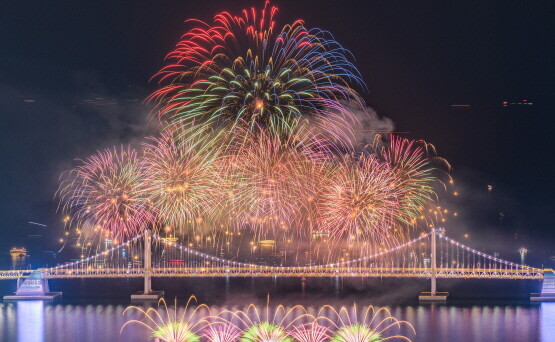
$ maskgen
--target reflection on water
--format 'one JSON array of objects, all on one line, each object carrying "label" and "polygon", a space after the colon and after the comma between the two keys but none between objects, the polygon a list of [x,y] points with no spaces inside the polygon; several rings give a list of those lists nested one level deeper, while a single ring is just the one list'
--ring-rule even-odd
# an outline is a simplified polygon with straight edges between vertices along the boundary
[{"label": "reflection on water", "polygon": [[551,341],[555,341],[555,303],[542,303],[540,308],[541,314],[540,313],[541,321],[540,323],[541,327],[541,331],[540,333],[542,341],[547,341],[551,339]]},{"label": "reflection on water", "polygon": [[[543,303],[539,305],[440,306],[428,305],[390,307],[392,315],[401,320],[408,320],[416,330],[415,342],[445,341],[450,342],[489,342],[493,341],[514,342],[531,341],[550,342],[555,340],[555,303]],[[120,333],[121,327],[127,320],[141,318],[133,312],[123,315],[126,305],[87,305],[53,304],[32,301],[0,304],[0,341],[51,342],[69,342],[82,341],[86,342],[147,341],[147,331],[139,327],[127,328]]]},{"label": "reflection on water", "polygon": [[13,270],[17,270],[26,269],[27,265],[28,257],[11,256],[11,269]]},{"label": "reflection on water", "polygon": [[37,301],[21,301],[17,302],[17,342],[43,342],[45,338],[44,333],[44,302],[39,300]]}]

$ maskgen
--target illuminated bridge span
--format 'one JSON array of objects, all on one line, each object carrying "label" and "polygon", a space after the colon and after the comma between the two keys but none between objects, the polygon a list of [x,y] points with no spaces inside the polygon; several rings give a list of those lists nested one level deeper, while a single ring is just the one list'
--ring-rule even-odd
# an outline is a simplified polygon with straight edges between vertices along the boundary
[{"label": "illuminated bridge span", "polygon": [[[544,270],[500,259],[471,248],[445,236],[442,229],[433,229],[431,232],[391,249],[344,262],[305,266],[269,266],[224,259],[198,251],[180,244],[167,241],[157,235],[151,235],[148,231],[125,242],[92,256],[51,268],[40,269],[44,278],[48,279],[71,278],[108,278],[137,277],[144,278],[145,290],[147,294],[151,291],[151,277],[407,277],[431,279],[431,295],[436,294],[436,278],[526,279],[544,279]],[[0,279],[18,279],[27,275],[32,271],[0,271]],[[129,254],[132,249],[134,254],[133,259]]]},{"label": "illuminated bridge span", "polygon": [[[146,273],[152,277],[264,277],[268,276],[291,277],[410,277],[431,278],[435,273],[435,278],[485,278],[508,279],[543,279],[543,270],[528,266],[513,263],[475,250],[447,237],[438,228],[429,233],[391,249],[356,259],[335,263],[307,266],[267,266],[224,259],[197,251],[177,243],[168,243],[157,235],[151,236],[147,233],[136,237],[93,256],[50,268],[41,269],[45,278],[91,278],[114,277],[144,277]],[[133,245],[135,252],[140,245],[146,246],[138,253],[143,256],[140,261],[130,262],[121,249],[130,250]],[[29,271],[1,271],[0,279],[15,279],[31,272]],[[150,240],[159,241],[155,249],[157,253],[152,253]]]}]

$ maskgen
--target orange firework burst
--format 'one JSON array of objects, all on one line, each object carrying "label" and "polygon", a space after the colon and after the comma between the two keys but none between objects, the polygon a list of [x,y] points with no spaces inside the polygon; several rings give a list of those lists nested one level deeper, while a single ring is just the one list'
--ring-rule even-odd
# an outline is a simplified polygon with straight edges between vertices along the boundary
[{"label": "orange firework burst", "polygon": [[319,165],[312,158],[316,155],[311,148],[316,142],[296,141],[292,139],[282,140],[275,136],[263,133],[253,134],[243,130],[230,148],[229,152],[224,159],[228,183],[232,220],[240,227],[249,226],[259,234],[264,235],[267,229],[280,228],[284,230],[298,229],[302,211],[314,197],[312,183]]},{"label": "orange firework burst", "polygon": [[380,240],[384,240],[389,232],[389,227],[394,216],[398,214],[398,193],[395,187],[394,175],[389,167],[385,163],[381,162],[373,155],[363,155],[356,159],[351,156],[347,156],[339,163],[327,183],[322,189],[318,202],[318,225],[321,230],[328,233],[335,239],[345,237],[361,239],[369,237]]},{"label": "orange firework burst", "polygon": [[158,211],[161,220],[165,223],[177,228],[183,228],[187,226],[198,226],[207,221],[213,223],[218,203],[222,200],[223,193],[220,191],[219,178],[216,161],[218,157],[218,149],[207,143],[208,139],[202,139],[198,137],[186,137],[179,128],[170,127],[158,138],[151,138],[149,142],[144,144],[144,165],[148,191],[153,205]]}]

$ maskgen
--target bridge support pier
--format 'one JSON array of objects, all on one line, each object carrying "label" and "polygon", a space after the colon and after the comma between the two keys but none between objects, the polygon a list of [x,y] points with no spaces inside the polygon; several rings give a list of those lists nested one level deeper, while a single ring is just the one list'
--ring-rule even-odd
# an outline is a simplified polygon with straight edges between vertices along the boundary
[{"label": "bridge support pier", "polygon": [[419,296],[420,301],[429,301],[437,302],[446,301],[448,296],[448,292],[437,292],[437,235],[438,229],[433,227],[431,234],[431,288],[431,292],[422,292]]},{"label": "bridge support pier", "polygon": [[13,295],[8,295],[3,297],[4,300],[52,300],[57,298],[61,296],[63,292],[50,292],[48,284],[48,280],[44,278],[43,274],[40,270],[36,270],[31,273],[22,283],[18,276],[17,283],[17,292]]},{"label": "bridge support pier", "polygon": [[152,278],[152,253],[151,251],[152,239],[150,231],[146,228],[144,235],[144,291],[136,293],[131,295],[131,300],[157,300],[164,296],[164,291],[153,291],[151,282]]},{"label": "bridge support pier", "polygon": [[544,272],[544,278],[542,282],[542,289],[541,293],[532,293],[530,297],[530,301],[537,302],[555,302],[555,274],[552,270],[551,272]]}]

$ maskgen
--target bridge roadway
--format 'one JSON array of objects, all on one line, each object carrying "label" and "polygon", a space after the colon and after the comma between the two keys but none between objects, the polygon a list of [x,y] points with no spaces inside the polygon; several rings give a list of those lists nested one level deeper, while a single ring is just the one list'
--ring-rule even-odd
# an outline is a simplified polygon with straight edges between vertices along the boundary
[{"label": "bridge roadway", "polygon": [[[287,277],[387,277],[410,278],[431,278],[431,268],[389,267],[347,267],[343,268],[329,267],[285,267],[257,266],[252,268],[244,267],[209,267],[153,268],[149,270],[150,277]],[[473,268],[437,268],[436,278],[481,279],[543,279],[544,270],[535,268],[523,269],[495,269]],[[143,278],[146,272],[144,268],[77,268],[73,269],[40,269],[46,279],[96,278]],[[21,271],[0,271],[0,279],[17,279],[29,275],[31,270]]]}]

